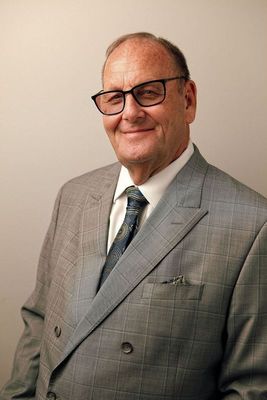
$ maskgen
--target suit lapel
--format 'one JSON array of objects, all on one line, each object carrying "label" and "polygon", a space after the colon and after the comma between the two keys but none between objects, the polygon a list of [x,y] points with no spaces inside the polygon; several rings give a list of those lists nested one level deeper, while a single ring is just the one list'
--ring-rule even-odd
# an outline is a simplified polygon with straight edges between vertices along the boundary
[{"label": "suit lapel", "polygon": [[[156,266],[185,236],[200,220],[208,211],[200,208],[202,187],[208,165],[196,148],[194,154],[186,165],[171,184],[158,205],[118,262],[116,266],[90,304],[86,315],[77,326],[66,348],[65,353],[61,361],[66,357],[95,329]],[[101,248],[103,252],[106,244],[106,235],[100,234]],[[105,206],[102,223],[106,224],[109,212]],[[105,196],[101,201],[105,203]]]},{"label": "suit lapel", "polygon": [[78,324],[84,317],[95,296],[103,263],[105,263],[108,229],[109,216],[120,166],[116,164],[107,171],[105,169],[100,171],[94,181],[90,178],[89,194],[84,209],[80,229],[80,255],[77,261],[75,279],[72,300],[68,305],[70,310],[71,323]]}]

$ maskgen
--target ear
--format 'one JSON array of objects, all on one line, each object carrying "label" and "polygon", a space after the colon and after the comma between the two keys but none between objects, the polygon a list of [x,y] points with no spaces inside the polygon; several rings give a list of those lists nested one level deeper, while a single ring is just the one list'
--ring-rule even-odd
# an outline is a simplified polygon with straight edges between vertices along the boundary
[{"label": "ear", "polygon": [[191,80],[189,80],[185,82],[184,91],[185,111],[185,122],[189,124],[193,122],[195,118],[196,113],[197,99],[197,89],[195,83]]}]

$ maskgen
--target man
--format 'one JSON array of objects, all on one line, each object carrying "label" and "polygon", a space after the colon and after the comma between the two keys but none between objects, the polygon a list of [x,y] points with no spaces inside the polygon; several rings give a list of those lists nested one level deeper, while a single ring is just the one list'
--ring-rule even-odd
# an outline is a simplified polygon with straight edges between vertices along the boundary
[{"label": "man", "polygon": [[[121,37],[108,50],[103,72],[103,91],[92,97],[103,116],[104,126],[119,162],[77,178],[67,183],[59,193],[50,226],[41,255],[35,291],[22,310],[26,328],[18,346],[11,380],[1,392],[0,399],[124,400],[177,399],[197,400],[238,399],[250,400],[267,398],[267,302],[265,297],[267,282],[267,200],[206,162],[190,141],[189,126],[196,116],[196,86],[190,78],[185,59],[181,52],[169,42],[144,32]],[[143,202],[136,218],[128,188]],[[127,217],[123,219],[128,195]],[[128,241],[122,249],[121,239]]]}]

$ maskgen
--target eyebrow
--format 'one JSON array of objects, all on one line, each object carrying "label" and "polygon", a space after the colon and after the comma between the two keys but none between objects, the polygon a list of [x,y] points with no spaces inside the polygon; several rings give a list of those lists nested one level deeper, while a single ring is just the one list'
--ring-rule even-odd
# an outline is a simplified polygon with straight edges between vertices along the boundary
[{"label": "eyebrow", "polygon": [[146,83],[156,81],[160,81],[165,78],[151,78],[153,79],[148,79],[140,81],[140,82],[133,85],[128,89],[122,89],[117,87],[105,89],[101,90],[105,92],[108,91],[125,91],[130,90],[135,87]]}]

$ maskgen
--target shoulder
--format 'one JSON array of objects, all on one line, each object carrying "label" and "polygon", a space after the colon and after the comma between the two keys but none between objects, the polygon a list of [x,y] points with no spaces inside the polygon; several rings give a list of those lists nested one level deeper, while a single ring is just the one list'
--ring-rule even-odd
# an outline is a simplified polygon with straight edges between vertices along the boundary
[{"label": "shoulder", "polygon": [[267,199],[262,195],[254,190],[250,188],[227,173],[216,167],[212,165],[208,164],[208,167],[204,186],[205,188],[204,192],[206,197],[207,198],[222,202],[223,203],[231,203],[266,209],[267,211]]},{"label": "shoulder", "polygon": [[110,185],[115,185],[117,181],[121,165],[117,162],[91,171],[71,179],[64,184],[60,190],[59,195],[61,202],[78,205],[85,202],[89,195],[100,197]]},{"label": "shoulder", "polygon": [[117,162],[112,164],[96,169],[71,179],[65,183],[64,187],[67,188],[74,186],[79,186],[87,188],[89,187],[98,189],[101,184],[102,180],[111,180],[116,179],[119,173],[121,165]]},{"label": "shoulder", "polygon": [[252,236],[256,236],[267,223],[267,199],[263,196],[223,171],[216,167],[209,165],[208,167],[202,195],[202,204],[206,206],[209,210],[209,217],[211,224],[237,231],[241,234],[247,232],[251,232]]},{"label": "shoulder", "polygon": [[202,181],[201,205],[209,210],[209,218],[216,220],[216,224],[235,225],[242,229],[246,230],[253,226],[255,230],[260,229],[262,225],[266,224],[267,218],[267,199],[262,195],[247,186],[219,168],[208,163],[202,156],[196,147],[191,163],[191,167],[194,172],[194,176]]},{"label": "shoulder", "polygon": [[203,181],[202,196],[203,200],[218,201],[225,203],[235,203],[247,205],[254,207],[258,207],[267,208],[267,200],[264,196],[252,189],[229,174],[215,166],[207,162],[201,154],[196,146],[195,147],[194,155],[190,161],[192,169],[202,175]]}]

